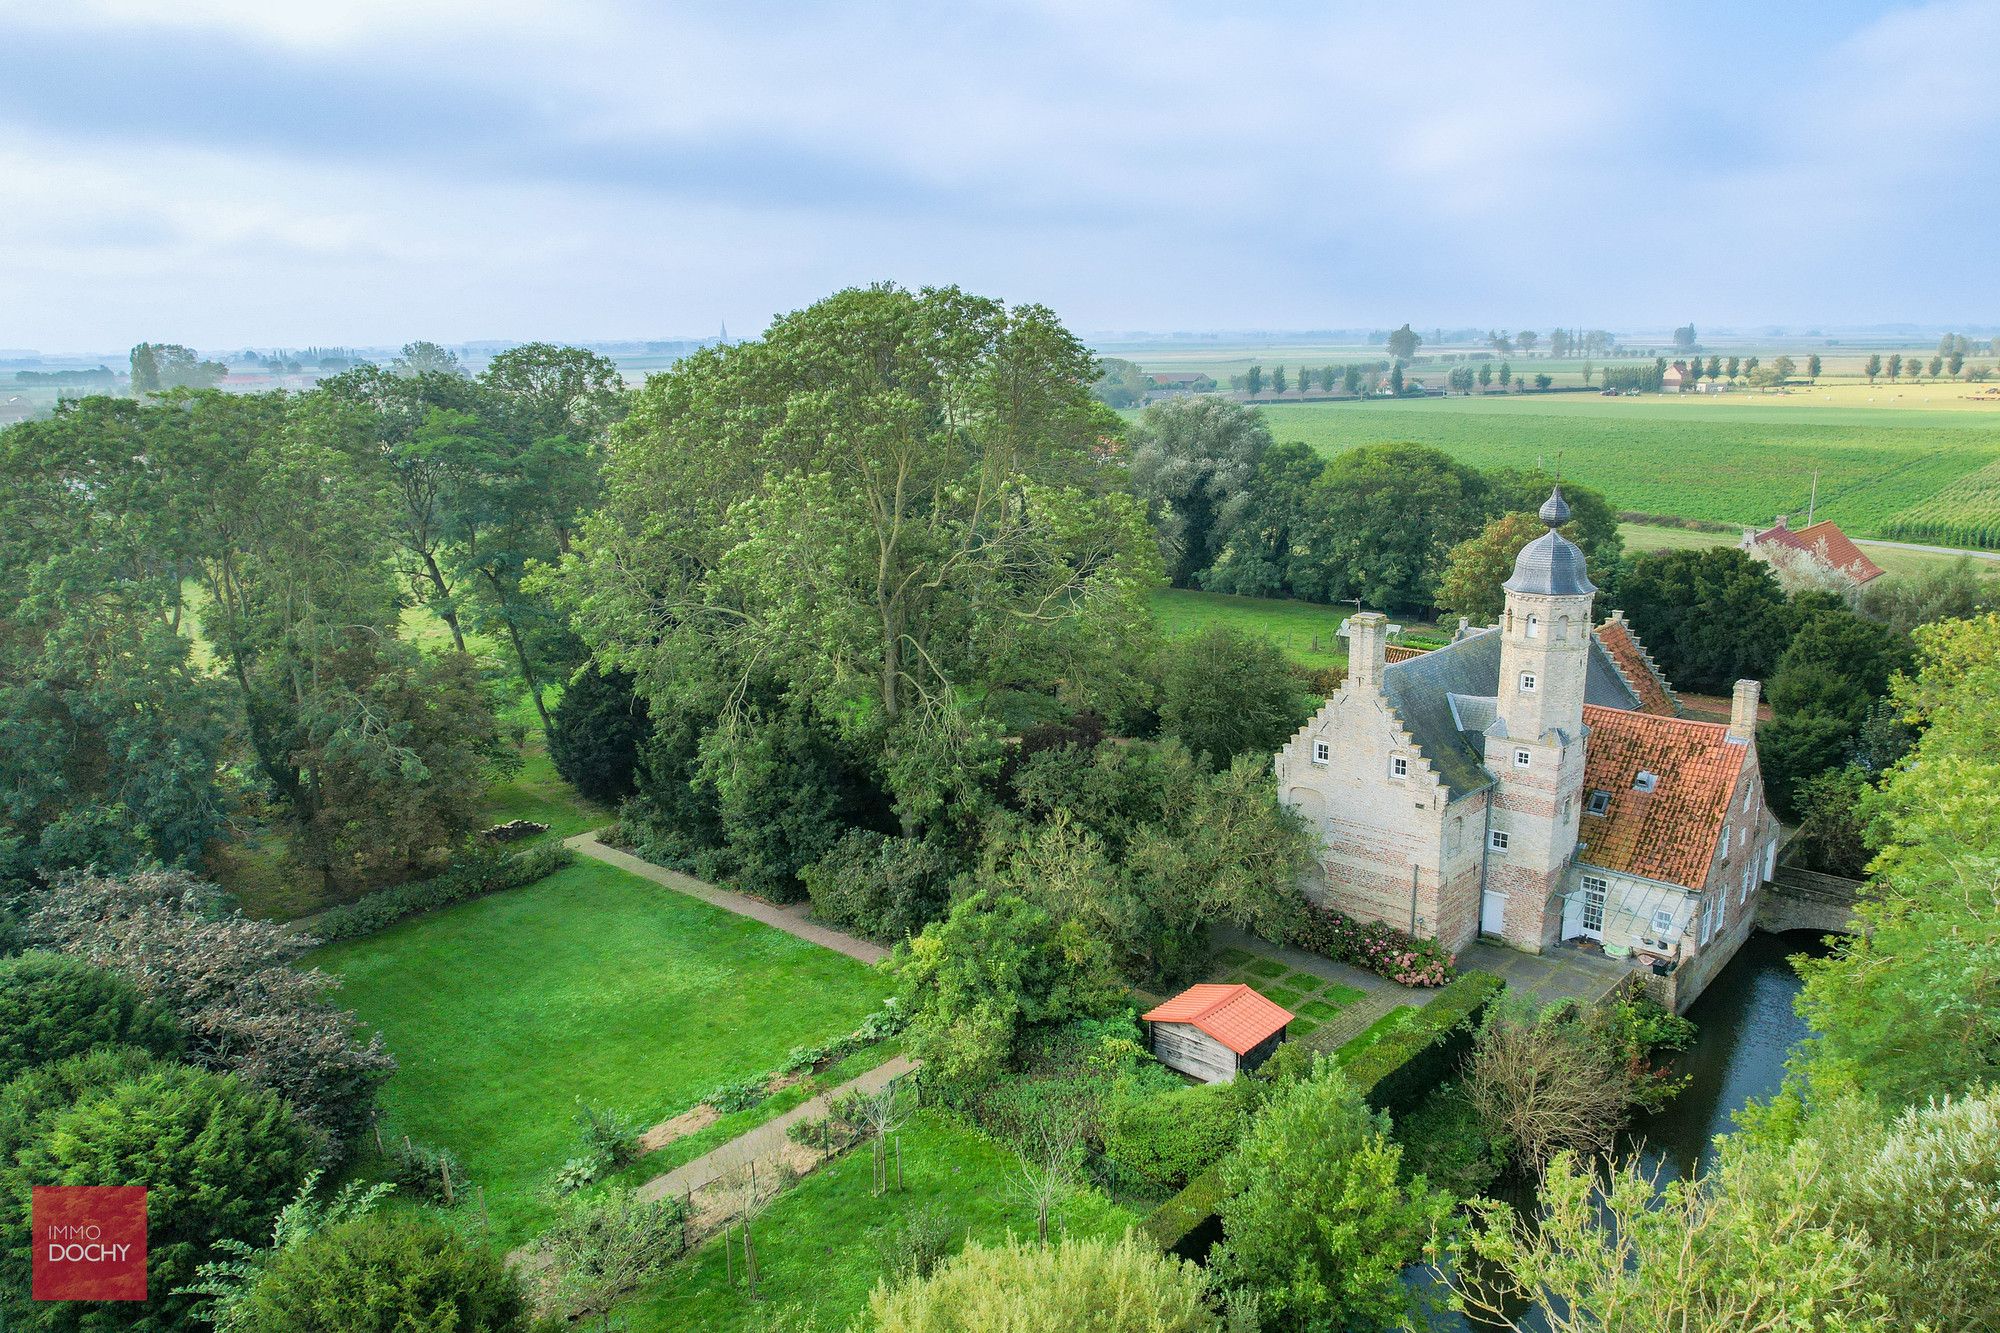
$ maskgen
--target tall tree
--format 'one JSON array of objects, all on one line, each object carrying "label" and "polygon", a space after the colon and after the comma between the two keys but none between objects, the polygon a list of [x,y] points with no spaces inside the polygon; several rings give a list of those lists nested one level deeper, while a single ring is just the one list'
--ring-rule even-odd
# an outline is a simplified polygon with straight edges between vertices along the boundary
[{"label": "tall tree", "polygon": [[1685,690],[1727,691],[1738,678],[1767,679],[1789,640],[1791,620],[1783,593],[1767,567],[1735,548],[1651,552],[1632,561],[1620,584],[1620,597],[1637,631],[1672,682]]},{"label": "tall tree", "polygon": [[1294,577],[1300,595],[1329,603],[1358,597],[1372,606],[1407,608],[1430,607],[1449,548],[1480,530],[1490,498],[1486,478],[1437,449],[1415,444],[1383,444],[1353,449],[1334,458],[1314,483]]},{"label": "tall tree", "polygon": [[1870,354],[1865,366],[1865,373],[1872,385],[1883,371],[1883,360],[1879,353]]},{"label": "tall tree", "polygon": [[1139,594],[1160,580],[1158,556],[1137,500],[1111,489],[1119,475],[1096,459],[1118,426],[1088,395],[1095,360],[1043,307],[1008,307],[952,289],[911,292],[888,286],[846,291],[776,321],[762,340],[704,352],[649,380],[615,434],[605,503],[547,584],[561,594],[602,666],[629,669],[659,718],[661,696],[703,696],[714,679],[770,674],[850,729],[886,728],[893,746],[950,723],[966,689],[986,681],[1079,682],[1098,669],[1084,658],[1146,623]]},{"label": "tall tree", "polygon": [[1390,356],[1397,361],[1408,361],[1414,357],[1422,341],[1407,322],[1389,334],[1387,344]]},{"label": "tall tree", "polygon": [[1219,398],[1201,397],[1177,400],[1147,408],[1130,429],[1132,489],[1144,503],[1159,535],[1170,582],[1187,587],[1214,562],[1222,543],[1254,499],[1254,476],[1272,440],[1261,413]]},{"label": "tall tree", "polygon": [[1807,375],[1809,380],[1816,381],[1821,373],[1822,367],[1822,359],[1817,352],[1809,355],[1807,362]]}]

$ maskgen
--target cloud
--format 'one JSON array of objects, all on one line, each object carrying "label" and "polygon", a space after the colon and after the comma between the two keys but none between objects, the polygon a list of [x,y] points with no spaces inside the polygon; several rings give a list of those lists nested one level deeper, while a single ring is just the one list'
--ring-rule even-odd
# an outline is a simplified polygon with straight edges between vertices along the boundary
[{"label": "cloud", "polygon": [[1423,14],[1333,7],[1019,3],[665,7],[642,3],[330,3],[298,8],[217,0],[93,0],[0,16],[11,76],[0,84],[0,163],[10,187],[1,343],[120,345],[146,335],[236,342],[398,341],[411,336],[611,336],[750,326],[850,281],[950,281],[1053,305],[1079,327],[1298,327],[1402,322],[1747,321],[1992,317],[1995,280],[1938,261],[2000,203],[2000,147],[1981,57],[2000,35],[1997,0],[1890,10],[1831,5],[1803,26],[1776,12],[1533,10],[1441,3]]}]

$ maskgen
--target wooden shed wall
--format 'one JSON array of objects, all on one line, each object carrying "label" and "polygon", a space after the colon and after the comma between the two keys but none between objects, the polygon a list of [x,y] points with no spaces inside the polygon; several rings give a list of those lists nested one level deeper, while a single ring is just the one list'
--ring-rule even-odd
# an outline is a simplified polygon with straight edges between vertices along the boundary
[{"label": "wooden shed wall", "polygon": [[1237,1056],[1229,1048],[1190,1024],[1153,1022],[1151,1026],[1154,1053],[1165,1065],[1208,1082],[1229,1081],[1237,1072]]}]

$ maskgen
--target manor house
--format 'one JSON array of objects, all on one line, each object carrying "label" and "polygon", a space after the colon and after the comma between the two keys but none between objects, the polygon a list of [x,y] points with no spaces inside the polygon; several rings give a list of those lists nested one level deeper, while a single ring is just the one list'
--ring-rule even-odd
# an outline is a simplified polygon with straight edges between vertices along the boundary
[{"label": "manor house", "polygon": [[1455,953],[1482,937],[1535,953],[1575,942],[1672,976],[1675,1006],[1689,1004],[1748,934],[1777,855],[1778,824],[1763,800],[1755,734],[1759,683],[1737,681],[1728,725],[1684,718],[1674,692],[1619,611],[1593,625],[1594,595],[1582,551],[1557,530],[1571,516],[1558,486],[1539,512],[1549,531],[1523,548],[1508,579],[1500,624],[1461,631],[1448,646],[1388,663],[1386,617],[1366,612],[1349,618],[1349,674],[1344,684],[1278,754],[1274,766],[1282,798],[1317,828],[1324,848],[1307,893],[1330,907],[1437,939]]}]

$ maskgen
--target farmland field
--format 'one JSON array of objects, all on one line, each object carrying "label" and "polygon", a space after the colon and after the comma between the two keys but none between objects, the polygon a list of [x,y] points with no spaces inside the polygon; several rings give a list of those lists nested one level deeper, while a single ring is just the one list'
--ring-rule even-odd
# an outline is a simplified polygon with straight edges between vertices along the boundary
[{"label": "farmland field", "polygon": [[1718,402],[1676,398],[1613,399],[1577,395],[1267,406],[1262,409],[1277,440],[1302,440],[1329,456],[1368,443],[1402,440],[1431,444],[1478,468],[1554,468],[1560,458],[1562,475],[1602,490],[1618,509],[1747,524],[1768,524],[1776,513],[1804,513],[1818,469],[1818,513],[1858,536],[1887,536],[1893,519],[1900,534],[1936,514],[1944,532],[2000,537],[2000,468],[1962,486],[1954,485],[2000,460],[2000,412],[1985,410],[1908,410],[1766,401]]}]

